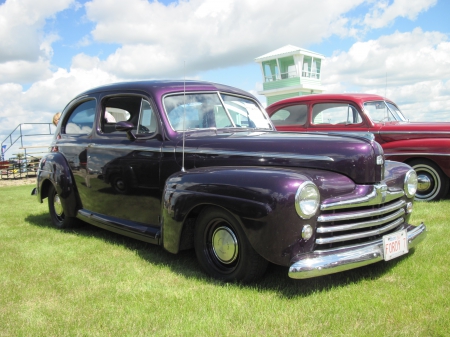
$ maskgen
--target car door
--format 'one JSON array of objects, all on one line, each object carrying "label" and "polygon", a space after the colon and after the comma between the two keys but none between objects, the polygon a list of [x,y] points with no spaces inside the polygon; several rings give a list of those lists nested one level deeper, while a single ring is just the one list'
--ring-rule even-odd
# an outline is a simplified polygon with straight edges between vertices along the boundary
[{"label": "car door", "polygon": [[[83,207],[93,213],[103,218],[140,231],[143,226],[159,226],[158,216],[160,211],[161,191],[159,186],[162,139],[159,132],[159,123],[149,98],[138,95],[122,94],[101,96],[101,103],[98,107],[95,133],[87,147],[87,186],[89,191],[82,196]],[[120,120],[134,125],[133,133],[138,137],[134,140],[128,139],[126,132],[116,131],[115,126]]]}]

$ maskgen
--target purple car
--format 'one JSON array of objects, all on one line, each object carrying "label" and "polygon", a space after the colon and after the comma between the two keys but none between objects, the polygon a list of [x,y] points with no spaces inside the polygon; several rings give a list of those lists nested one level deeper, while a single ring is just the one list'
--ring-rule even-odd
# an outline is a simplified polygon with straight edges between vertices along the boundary
[{"label": "purple car", "polygon": [[269,262],[288,267],[290,277],[300,279],[330,274],[401,256],[417,245],[426,235],[426,225],[413,226],[409,221],[417,188],[417,174],[407,164],[385,161],[382,147],[367,135],[351,135],[301,134],[277,132],[259,102],[247,92],[227,86],[199,81],[143,81],[114,84],[89,90],[77,96],[64,109],[53,140],[51,152],[44,156],[40,163],[35,193],[40,202],[47,197],[52,223],[59,228],[66,228],[81,220],[96,226],[140,240],[159,245],[171,253],[194,248],[201,267],[211,276],[224,281],[252,281],[262,276]]}]

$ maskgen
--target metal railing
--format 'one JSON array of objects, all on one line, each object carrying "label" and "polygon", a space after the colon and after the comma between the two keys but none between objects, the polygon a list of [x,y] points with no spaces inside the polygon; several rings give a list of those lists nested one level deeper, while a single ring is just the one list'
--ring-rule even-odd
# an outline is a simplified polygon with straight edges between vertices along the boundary
[{"label": "metal railing", "polygon": [[[1,178],[21,178],[36,174],[38,164],[41,156],[48,151],[44,150],[49,148],[49,142],[42,141],[42,136],[49,136],[53,135],[52,128],[52,123],[21,123],[1,142],[1,157],[2,163],[0,169]],[[7,151],[13,149],[17,149],[24,152],[15,155],[15,157],[9,157],[7,161],[5,157]],[[30,149],[42,149],[42,151],[34,152],[29,152]],[[41,139],[36,139],[37,137],[41,137]]]},{"label": "metal railing", "polygon": [[[299,77],[298,73],[296,71],[293,71],[289,72],[278,74],[267,76],[265,76],[265,82],[270,82],[277,81],[290,78]],[[320,79],[320,73],[318,72],[314,72],[310,71],[302,70],[301,75],[301,77],[305,77],[309,78]]]},{"label": "metal railing", "polygon": [[277,74],[269,76],[265,76],[265,82],[269,82],[276,81],[284,79],[298,77],[297,71],[289,71],[291,72],[280,73],[282,74]]}]

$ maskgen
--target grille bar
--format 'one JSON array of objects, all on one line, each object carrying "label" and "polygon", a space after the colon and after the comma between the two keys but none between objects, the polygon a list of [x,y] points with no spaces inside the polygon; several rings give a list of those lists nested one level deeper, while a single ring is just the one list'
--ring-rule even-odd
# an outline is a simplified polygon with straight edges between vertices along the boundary
[{"label": "grille bar", "polygon": [[394,220],[402,216],[406,213],[403,208],[396,211],[396,212],[385,217],[373,220],[355,223],[349,224],[321,227],[317,228],[317,233],[327,233],[343,231],[358,229],[376,226],[380,226],[384,224]]},{"label": "grille bar", "polygon": [[399,200],[394,203],[390,205],[377,209],[369,211],[367,210],[358,211],[335,214],[324,214],[319,216],[317,220],[319,222],[329,222],[349,220],[377,216],[385,214],[399,209],[403,207],[407,203],[403,200]]},{"label": "grille bar", "polygon": [[351,234],[337,236],[326,238],[316,238],[316,244],[327,244],[340,242],[354,240],[369,237],[376,235],[379,235],[388,231],[395,228],[404,222],[404,218],[402,217],[383,227],[368,231]]}]

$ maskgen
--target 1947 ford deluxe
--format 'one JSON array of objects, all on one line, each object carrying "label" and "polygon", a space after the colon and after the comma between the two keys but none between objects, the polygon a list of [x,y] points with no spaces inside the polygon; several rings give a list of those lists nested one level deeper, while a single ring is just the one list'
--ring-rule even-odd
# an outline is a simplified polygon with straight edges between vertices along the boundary
[{"label": "1947 ford deluxe", "polygon": [[413,225],[409,223],[418,177],[408,164],[385,161],[382,147],[370,137],[314,134],[277,133],[271,121],[256,99],[244,91],[224,85],[194,81],[145,81],[114,84],[89,90],[77,96],[64,109],[49,152],[40,162],[35,193],[40,202],[47,198],[52,222],[56,227],[65,228],[80,220],[105,229],[160,246],[172,253],[194,248],[200,265],[210,276],[226,281],[252,281],[262,276],[269,262],[288,267],[290,277],[299,279],[319,276],[354,268],[406,254],[426,236],[425,224]]}]

